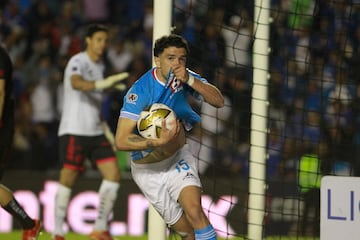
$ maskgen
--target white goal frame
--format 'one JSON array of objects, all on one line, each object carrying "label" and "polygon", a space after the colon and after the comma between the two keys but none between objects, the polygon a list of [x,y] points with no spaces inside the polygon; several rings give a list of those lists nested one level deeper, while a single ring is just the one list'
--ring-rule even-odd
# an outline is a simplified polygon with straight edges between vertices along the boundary
[{"label": "white goal frame", "polygon": [[[161,36],[170,34],[171,32],[172,7],[172,0],[153,0],[153,14],[154,18],[153,33],[153,46],[156,39],[160,38]],[[166,240],[166,225],[164,221],[151,204],[150,204],[149,208],[148,221],[148,240]],[[152,65],[154,66],[154,60]]]},{"label": "white goal frame", "polygon": [[264,227],[265,205],[266,177],[266,161],[268,157],[266,149],[267,145],[267,135],[268,131],[267,127],[268,109],[268,85],[269,75],[268,68],[269,48],[270,0],[256,0],[254,8],[254,29],[253,62],[253,80],[251,118],[251,127],[249,169],[249,184],[248,213],[248,240],[263,240]]}]

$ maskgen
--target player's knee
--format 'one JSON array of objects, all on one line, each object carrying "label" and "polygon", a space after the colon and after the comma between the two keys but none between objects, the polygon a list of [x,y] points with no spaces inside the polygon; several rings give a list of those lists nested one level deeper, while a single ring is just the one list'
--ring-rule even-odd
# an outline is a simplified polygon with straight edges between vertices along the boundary
[{"label": "player's knee", "polygon": [[115,182],[119,182],[121,177],[120,169],[118,167],[115,163],[111,162],[112,163],[98,164],[97,166],[101,173],[104,179],[110,181]]},{"label": "player's knee", "polygon": [[67,169],[66,170],[65,168],[61,170],[60,176],[59,183],[69,188],[72,188],[77,178],[78,174],[78,172],[73,170]]},{"label": "player's knee", "polygon": [[105,172],[107,171],[102,172],[103,178],[106,180],[113,182],[119,182],[120,180],[120,171],[116,170],[118,169],[114,169],[111,171]]}]

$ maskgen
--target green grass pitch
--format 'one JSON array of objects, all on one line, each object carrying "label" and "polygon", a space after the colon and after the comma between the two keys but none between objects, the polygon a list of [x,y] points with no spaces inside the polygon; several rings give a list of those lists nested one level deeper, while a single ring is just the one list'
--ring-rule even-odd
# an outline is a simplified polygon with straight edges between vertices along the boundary
[{"label": "green grass pitch", "polygon": [[[21,239],[21,232],[19,231],[13,231],[15,232],[7,233],[0,233],[0,240],[17,240]],[[88,240],[88,236],[86,235],[81,235],[73,233],[68,233],[65,237],[66,240]],[[114,240],[147,240],[147,236],[136,237],[130,236],[113,236]],[[42,232],[39,236],[38,240],[51,240],[51,234],[44,232]],[[181,238],[170,237],[167,239],[176,240]],[[244,238],[232,238],[232,240],[241,240]],[[218,240],[223,240],[219,238]]]},{"label": "green grass pitch", "polygon": [[[320,238],[308,237],[294,237],[278,236],[274,236],[272,237],[268,237],[265,239],[270,240],[317,240]],[[21,232],[19,231],[13,231],[15,232],[7,233],[0,233],[0,240],[17,240],[21,239]],[[65,236],[67,240],[88,240],[88,236],[86,235],[81,235],[73,233],[69,233]],[[114,240],[147,240],[147,236],[136,237],[130,236],[116,236],[115,235]],[[44,232],[42,232],[39,237],[38,240],[51,240],[51,234]],[[231,238],[231,240],[242,240],[245,238],[241,238],[237,237],[235,238]],[[168,239],[175,240],[175,239],[179,239],[181,238],[169,237]],[[219,240],[223,240],[225,239],[219,238],[217,239]]]},{"label": "green grass pitch", "polygon": [[[21,231],[13,231],[15,232],[7,233],[0,233],[0,240],[17,240],[21,239]],[[81,235],[73,233],[68,233],[65,237],[66,240],[87,240],[89,239],[87,235]],[[121,236],[122,237],[118,236],[119,237],[114,237],[114,240],[147,240],[147,237],[145,236],[139,237]],[[51,234],[43,232],[39,235],[38,240],[51,240]]]}]

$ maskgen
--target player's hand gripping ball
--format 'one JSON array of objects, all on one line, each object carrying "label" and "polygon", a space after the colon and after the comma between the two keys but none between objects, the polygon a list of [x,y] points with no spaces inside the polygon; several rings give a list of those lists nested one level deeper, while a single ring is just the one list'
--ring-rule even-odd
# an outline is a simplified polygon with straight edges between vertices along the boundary
[{"label": "player's hand gripping ball", "polygon": [[166,128],[170,130],[175,126],[176,120],[176,115],[174,111],[170,108],[164,104],[158,103],[154,103],[148,111],[142,111],[139,119],[137,122],[137,128],[139,133],[142,137],[150,139],[154,139],[159,138],[162,125],[162,120],[165,119],[166,123]]}]

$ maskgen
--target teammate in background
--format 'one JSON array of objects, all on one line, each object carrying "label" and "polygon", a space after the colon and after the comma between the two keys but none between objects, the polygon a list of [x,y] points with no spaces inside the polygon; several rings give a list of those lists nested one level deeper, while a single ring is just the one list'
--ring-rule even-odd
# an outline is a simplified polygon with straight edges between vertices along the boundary
[{"label": "teammate in background", "polygon": [[55,201],[55,229],[53,233],[53,239],[58,240],[64,239],[63,225],[65,220],[66,212],[70,198],[72,189],[78,176],[84,169],[84,163],[85,159],[89,159],[94,166],[96,165],[103,178],[99,191],[99,197],[100,199],[98,213],[94,226],[93,231],[90,235],[90,240],[111,240],[112,238],[108,229],[108,218],[113,208],[117,195],[120,184],[120,171],[116,159],[112,144],[106,137],[106,133],[103,127],[104,122],[101,118],[101,102],[102,90],[115,87],[118,82],[128,78],[128,72],[121,73],[104,78],[103,74],[104,70],[104,64],[102,59],[106,46],[108,38],[108,30],[105,26],[97,24],[92,24],[88,26],[86,34],[86,49],[72,57],[67,64],[64,75],[64,100],[59,129],[58,133],[59,137],[59,157],[63,164],[60,174],[58,188]]},{"label": "teammate in background", "polygon": [[[5,168],[5,166],[9,156],[13,141],[14,127],[14,107],[15,105],[13,91],[12,73],[13,69],[11,60],[4,48],[0,46],[0,181],[1,181]],[[0,206],[19,221],[23,229],[23,233],[22,240],[36,240],[41,229],[41,224],[40,220],[31,218],[19,204],[10,190],[0,183]]]},{"label": "teammate in background", "polygon": [[[189,130],[201,120],[199,115],[193,111],[187,100],[189,94],[195,97],[202,98],[208,103],[218,108],[224,106],[224,98],[218,89],[199,75],[186,68],[186,62],[189,49],[186,40],[180,36],[172,34],[156,40],[153,53],[156,66],[143,75],[129,90],[124,98],[124,104],[120,112],[115,139],[117,149],[131,151],[131,169],[133,178],[146,197],[163,218],[168,226],[178,233],[185,240],[199,239],[216,240],[216,233],[203,211],[201,203],[201,184],[197,167],[197,161],[190,152],[189,147],[185,142],[185,130]],[[174,110],[178,119],[173,130],[167,130],[164,120],[159,139],[146,139],[137,134],[136,124],[141,112],[155,103],[161,103],[165,104]]]}]

